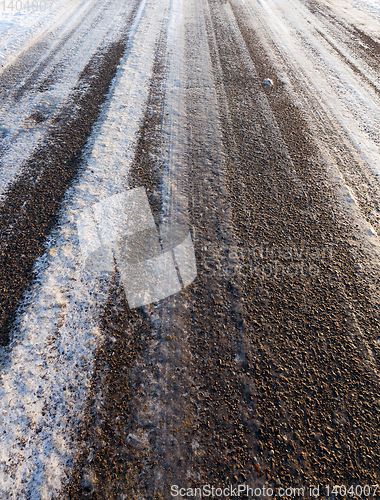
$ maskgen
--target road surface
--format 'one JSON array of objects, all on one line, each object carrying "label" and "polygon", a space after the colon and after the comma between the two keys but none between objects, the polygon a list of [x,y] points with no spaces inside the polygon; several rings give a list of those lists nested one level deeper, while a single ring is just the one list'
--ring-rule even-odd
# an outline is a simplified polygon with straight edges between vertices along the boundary
[{"label": "road surface", "polygon": [[[220,0],[62,1],[43,11],[41,1],[33,12],[11,6],[2,10],[0,150],[0,343],[0,499],[105,499],[234,498],[240,485],[242,498],[310,498],[318,486],[320,498],[345,498],[344,485],[350,498],[377,497],[380,490],[379,367],[380,95],[380,7],[377,0]],[[120,231],[128,233],[125,247],[116,242]],[[143,293],[135,284],[144,274]]]}]

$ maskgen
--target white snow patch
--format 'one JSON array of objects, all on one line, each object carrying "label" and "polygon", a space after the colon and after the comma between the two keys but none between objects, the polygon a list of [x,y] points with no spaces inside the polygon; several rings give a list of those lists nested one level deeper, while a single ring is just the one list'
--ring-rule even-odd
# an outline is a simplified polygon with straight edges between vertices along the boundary
[{"label": "white snow patch", "polygon": [[[297,77],[299,85],[307,89],[313,89],[313,96],[316,96],[321,107],[334,117],[360,155],[374,174],[380,176],[380,98],[375,89],[380,90],[380,77],[368,65],[348,48],[346,44],[331,35],[332,24],[325,24],[299,0],[262,0],[259,4],[254,0],[245,0],[244,5],[250,13],[250,21],[260,33],[268,32],[277,49]],[[363,74],[367,80],[363,79],[339,54],[331,45],[335,46],[341,54]],[[350,2],[343,0],[334,0],[333,4],[339,18],[339,7]],[[307,113],[307,103],[301,104]],[[377,0],[372,5],[378,5]],[[380,22],[376,25],[380,29]]]},{"label": "white snow patch", "polygon": [[[1,101],[0,134],[1,158],[0,195],[5,192],[8,185],[20,171],[22,165],[48,134],[54,118],[65,103],[69,100],[83,68],[100,47],[104,48],[119,38],[125,27],[125,20],[132,11],[134,5],[131,1],[127,7],[104,0],[82,1],[84,0],[60,0],[60,5],[54,3],[50,10],[33,12],[24,10],[11,13],[1,13],[0,22],[0,57],[1,63],[0,72],[12,64],[16,67],[20,55],[36,53],[36,62],[29,72],[39,69],[34,79],[34,88],[25,93],[15,101],[13,93],[23,86],[30,75],[26,73],[18,85],[11,89],[9,95],[4,94]],[[44,114],[46,120],[38,124],[30,117],[36,112]],[[14,9],[19,4],[13,0]],[[43,91],[35,90],[42,85]],[[23,0],[24,6],[27,0]]]},{"label": "white snow patch", "polygon": [[108,295],[109,281],[106,274],[87,272],[83,266],[76,226],[76,220],[83,209],[128,188],[128,173],[136,147],[137,135],[147,100],[157,37],[168,6],[161,1],[148,0],[141,5],[131,45],[123,59],[108,100],[91,138],[87,166],[77,185],[73,187],[67,195],[59,227],[49,240],[46,253],[35,265],[38,281],[24,300],[24,309],[20,311],[7,366],[1,375],[0,384],[0,497],[15,500],[30,500],[50,499],[59,491],[70,475],[70,465],[77,447],[76,431],[81,421],[92,373],[94,351],[102,340],[98,324],[100,315]]},{"label": "white snow patch", "polygon": [[380,0],[320,0],[330,7],[333,12],[341,19],[345,19],[370,35],[379,40],[380,40]]}]

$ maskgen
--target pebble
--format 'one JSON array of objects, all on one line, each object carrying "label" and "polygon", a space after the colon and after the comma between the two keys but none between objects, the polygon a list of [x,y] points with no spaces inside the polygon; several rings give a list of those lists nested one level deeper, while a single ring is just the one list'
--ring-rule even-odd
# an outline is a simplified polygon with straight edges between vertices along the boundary
[{"label": "pebble", "polygon": [[274,84],[272,80],[268,78],[267,78],[263,80],[262,84],[263,86],[267,86],[272,87]]}]

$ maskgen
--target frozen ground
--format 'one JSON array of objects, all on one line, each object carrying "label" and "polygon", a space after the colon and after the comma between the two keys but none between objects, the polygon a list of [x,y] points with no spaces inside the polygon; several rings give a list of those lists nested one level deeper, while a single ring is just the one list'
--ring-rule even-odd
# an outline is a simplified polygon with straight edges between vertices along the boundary
[{"label": "frozen ground", "polygon": [[3,67],[5,67],[16,59],[19,54],[29,45],[33,43],[36,39],[42,37],[56,28],[58,19],[61,17],[63,12],[71,14],[77,10],[81,2],[66,1],[57,3],[56,1],[46,4],[46,8],[42,10],[40,2],[35,2],[34,7],[28,6],[26,2],[18,2],[17,7],[15,2],[3,2],[0,11],[0,29],[1,33],[0,50],[0,59]]},{"label": "frozen ground", "polygon": [[63,480],[67,479],[67,465],[72,459],[75,448],[75,429],[80,421],[92,372],[92,358],[99,341],[97,325],[102,306],[106,301],[109,275],[94,277],[84,271],[77,232],[77,221],[83,209],[124,190],[135,147],[136,136],[146,100],[159,28],[168,7],[148,0],[142,2],[130,32],[131,44],[115,80],[111,93],[90,142],[86,169],[79,184],[68,195],[59,230],[52,238],[46,256],[35,264],[40,281],[26,299],[27,310],[19,319],[19,329],[12,342],[9,365],[2,373],[1,401],[2,412],[0,492],[10,498],[48,498],[61,488]]},{"label": "frozen ground", "polygon": [[[188,91],[214,105],[199,122],[221,142],[216,115],[216,95],[207,43],[200,44],[205,53],[194,76],[192,89],[187,88],[184,53],[184,17],[190,25],[188,10],[196,19],[197,5],[179,0],[141,0],[128,36],[128,48],[120,64],[110,92],[86,148],[84,168],[79,180],[67,193],[57,226],[49,238],[45,255],[35,263],[36,284],[25,296],[14,325],[12,340],[0,380],[0,497],[15,500],[47,500],[55,497],[69,480],[78,445],[77,431],[82,421],[93,370],[95,353],[103,341],[99,324],[109,291],[109,274],[88,272],[84,269],[77,231],[77,221],[83,210],[129,188],[129,172],[136,152],[139,130],[144,120],[158,43],[164,26],[167,70],[162,128],[164,151],[162,156],[167,167],[162,190],[166,196],[163,211],[168,218],[179,209],[167,201],[176,199],[180,210],[187,210],[189,201],[183,189],[186,151],[184,94]],[[355,158],[364,181],[359,187],[354,176],[342,167],[342,182],[361,211],[364,197],[368,202],[363,213],[372,239],[377,246],[380,223],[377,197],[380,192],[380,77],[372,63],[377,56],[369,51],[368,58],[354,48],[345,29],[315,3],[316,11],[300,0],[235,0],[230,3],[243,9],[248,23],[257,33],[277,68],[277,73],[310,123],[319,124],[314,115],[320,110],[328,117],[337,135],[329,155],[339,154],[340,138]],[[31,81],[19,100],[14,97],[16,92],[26,86],[22,78],[9,95],[1,96],[0,130],[2,139],[0,190],[4,193],[21,169],[23,163],[48,133],[54,113],[39,127],[29,118],[33,113],[58,110],[68,99],[86,63],[99,47],[111,44],[122,33],[121,7],[100,0],[83,2],[61,0],[43,12],[1,12],[0,75],[26,51],[40,44],[45,48],[41,55],[42,70],[37,76],[39,84],[51,76],[52,82],[43,92],[36,91],[36,83]],[[355,25],[376,40],[380,40],[380,1],[321,0],[338,19]],[[225,7],[226,15],[236,31],[234,12],[229,3]],[[206,40],[206,25],[200,23],[198,28]],[[325,139],[315,136],[316,142],[327,148]],[[203,85],[208,96],[196,94]],[[211,125],[206,118],[212,114],[214,118]],[[60,44],[67,39],[65,48]]]},{"label": "frozen ground", "polygon": [[72,1],[48,4],[43,12],[40,3],[37,11],[23,9],[16,11],[16,3],[12,3],[13,7],[0,12],[0,56],[2,63],[0,71],[3,87],[7,89],[0,97],[2,111],[0,118],[0,147],[2,152],[0,162],[2,173],[0,181],[0,197],[4,194],[8,186],[22,169],[22,165],[41,143],[48,133],[55,118],[65,104],[83,89],[75,88],[80,76],[86,65],[95,53],[108,47],[122,36],[126,20],[132,11],[135,3],[130,1],[126,6],[105,1]]},{"label": "frozen ground", "polygon": [[[368,218],[375,232],[379,231],[378,191],[380,172],[380,78],[376,64],[379,54],[373,53],[373,47],[365,46],[366,58],[359,49],[362,41],[356,36],[353,44],[349,33],[341,22],[346,20],[358,26],[375,37],[380,37],[380,22],[376,20],[380,14],[380,5],[376,2],[333,2],[311,3],[300,0],[265,0],[259,3],[253,0],[241,0],[250,15],[249,20],[253,28],[267,41],[268,51],[277,67],[279,76],[294,94],[294,99],[297,104],[312,121],[316,119],[313,113],[317,105],[334,123],[334,130],[343,129],[342,141],[357,155],[357,160],[366,178],[367,186],[363,184],[360,189],[367,191],[365,196],[372,196],[373,211]],[[343,171],[344,179],[355,201],[360,205],[361,194],[356,181]],[[322,9],[323,3],[331,7],[331,12]],[[372,189],[375,194],[368,194]]]},{"label": "frozen ground", "polygon": [[360,28],[367,33],[373,36],[376,40],[380,39],[379,27],[380,19],[380,2],[377,0],[324,0],[321,2],[331,8],[333,12],[337,15],[339,19],[345,19],[349,22]]}]

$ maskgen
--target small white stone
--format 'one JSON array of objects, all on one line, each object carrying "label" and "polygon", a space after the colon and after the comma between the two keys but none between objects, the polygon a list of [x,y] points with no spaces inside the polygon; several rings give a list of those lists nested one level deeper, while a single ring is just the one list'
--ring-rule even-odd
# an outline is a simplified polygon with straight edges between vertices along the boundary
[{"label": "small white stone", "polygon": [[264,79],[264,80],[262,84],[265,86],[272,86],[274,85],[272,80],[268,78]]}]

